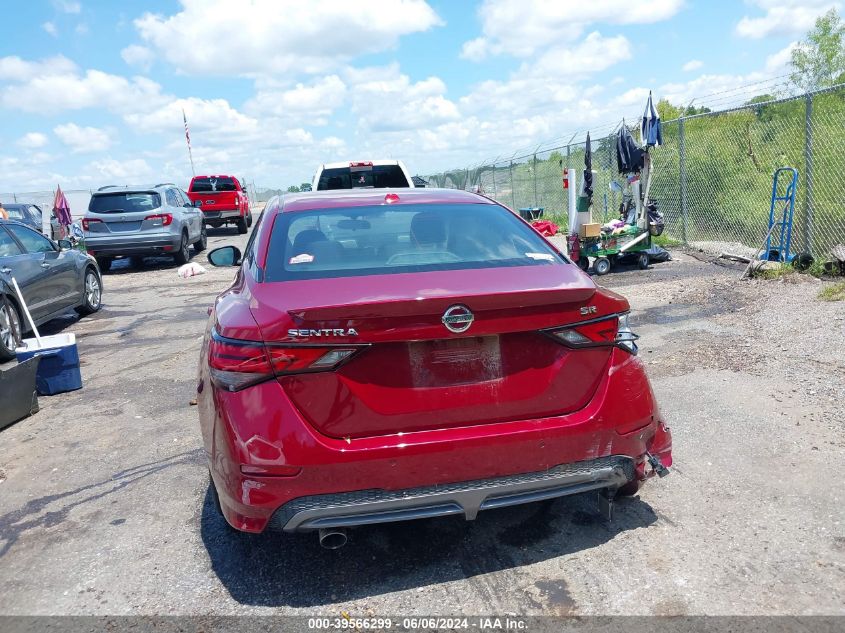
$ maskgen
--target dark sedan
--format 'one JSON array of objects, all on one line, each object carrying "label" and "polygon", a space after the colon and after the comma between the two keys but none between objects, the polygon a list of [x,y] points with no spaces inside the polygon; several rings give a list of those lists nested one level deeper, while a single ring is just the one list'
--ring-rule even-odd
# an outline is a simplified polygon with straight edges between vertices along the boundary
[{"label": "dark sedan", "polygon": [[68,242],[53,242],[28,226],[16,221],[0,219],[0,305],[0,363],[15,357],[14,349],[22,334],[30,330],[21,305],[12,289],[11,278],[16,279],[35,324],[39,325],[59,316],[71,308],[84,315],[96,312],[101,306],[102,284],[101,275],[95,259],[83,252],[71,249]]},{"label": "dark sedan", "polygon": [[[16,220],[32,227],[40,232],[42,229],[42,219],[44,212],[40,206],[34,204],[24,203],[7,203],[2,206],[7,211],[10,220]],[[50,238],[57,239],[60,234],[59,224],[57,219],[50,212]]]}]

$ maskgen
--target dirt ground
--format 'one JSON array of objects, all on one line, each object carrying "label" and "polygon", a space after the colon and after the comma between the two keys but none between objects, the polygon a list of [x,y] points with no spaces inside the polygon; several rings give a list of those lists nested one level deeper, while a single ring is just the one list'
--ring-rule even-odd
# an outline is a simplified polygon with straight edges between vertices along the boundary
[{"label": "dirt ground", "polygon": [[[239,535],[227,529],[212,507],[193,398],[198,351],[209,304],[233,276],[232,270],[211,268],[205,275],[182,281],[165,261],[138,271],[118,266],[105,277],[104,309],[93,317],[53,322],[47,330],[76,332],[83,364],[84,389],[40,400],[42,412],[0,432],[0,614],[382,614],[845,614],[845,434],[845,305],[816,300],[820,282],[802,277],[789,282],[738,282],[739,272],[675,251],[675,260],[644,271],[623,268],[599,281],[629,297],[643,357],[675,439],[672,475],[649,483],[636,498],[619,502],[612,524],[598,518],[592,495],[482,513],[475,523],[452,518],[356,529],[341,551],[321,550],[314,535]],[[212,233],[211,246],[246,241],[227,229]]]}]

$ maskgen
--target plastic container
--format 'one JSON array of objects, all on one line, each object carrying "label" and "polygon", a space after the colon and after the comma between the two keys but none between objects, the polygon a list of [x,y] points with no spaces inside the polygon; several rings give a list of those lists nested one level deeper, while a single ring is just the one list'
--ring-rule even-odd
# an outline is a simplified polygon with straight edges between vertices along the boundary
[{"label": "plastic container", "polygon": [[74,334],[70,333],[41,337],[40,349],[36,339],[24,339],[24,345],[16,350],[16,355],[19,363],[34,356],[41,358],[36,377],[37,392],[41,395],[52,395],[82,388],[79,357]]},{"label": "plastic container", "polygon": [[5,427],[38,411],[38,403],[36,389],[36,374],[40,359],[37,355],[22,362],[13,362],[0,366],[0,400],[4,404],[0,409],[0,429]]}]

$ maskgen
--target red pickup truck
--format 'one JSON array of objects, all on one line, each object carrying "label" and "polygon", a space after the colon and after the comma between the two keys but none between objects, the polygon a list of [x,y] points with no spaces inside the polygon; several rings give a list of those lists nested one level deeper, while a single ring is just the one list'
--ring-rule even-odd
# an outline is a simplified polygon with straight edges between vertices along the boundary
[{"label": "red pickup truck", "polygon": [[247,195],[238,179],[234,176],[224,175],[204,175],[193,177],[187,192],[189,197],[192,202],[200,201],[205,224],[216,228],[230,223],[236,225],[239,234],[245,234],[252,223],[252,218]]}]

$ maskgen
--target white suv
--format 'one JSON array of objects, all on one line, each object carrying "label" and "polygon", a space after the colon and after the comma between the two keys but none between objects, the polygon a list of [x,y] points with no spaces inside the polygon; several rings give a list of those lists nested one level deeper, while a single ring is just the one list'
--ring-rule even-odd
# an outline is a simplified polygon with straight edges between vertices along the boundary
[{"label": "white suv", "polygon": [[335,190],[365,188],[397,188],[414,187],[412,177],[403,163],[395,160],[373,160],[375,161],[341,162],[324,164],[319,166],[313,180],[312,191],[325,190]]}]

